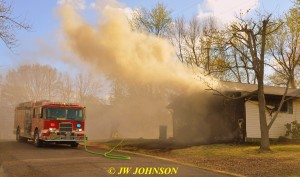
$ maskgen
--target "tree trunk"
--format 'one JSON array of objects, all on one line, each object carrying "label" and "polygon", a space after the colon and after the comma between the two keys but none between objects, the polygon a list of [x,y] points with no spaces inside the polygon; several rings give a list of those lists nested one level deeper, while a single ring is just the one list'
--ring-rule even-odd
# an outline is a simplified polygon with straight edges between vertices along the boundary
[{"label": "tree trunk", "polygon": [[258,78],[258,92],[259,110],[260,127],[261,133],[261,139],[260,150],[265,151],[271,150],[270,149],[269,132],[267,124],[265,108],[266,103],[265,102],[263,79],[262,78]]},{"label": "tree trunk", "polygon": [[269,129],[267,124],[266,115],[266,103],[264,93],[264,68],[265,62],[264,64],[266,40],[266,35],[268,20],[263,20],[262,37],[261,51],[260,56],[260,60],[258,60],[259,66],[258,64],[257,70],[258,92],[259,109],[260,121],[261,137],[261,141],[260,150],[263,151],[269,151],[270,149],[269,133]]},{"label": "tree trunk", "polygon": [[290,78],[288,79],[290,79],[289,82],[289,87],[295,89],[296,87],[295,77],[294,76],[294,72],[291,72]]}]

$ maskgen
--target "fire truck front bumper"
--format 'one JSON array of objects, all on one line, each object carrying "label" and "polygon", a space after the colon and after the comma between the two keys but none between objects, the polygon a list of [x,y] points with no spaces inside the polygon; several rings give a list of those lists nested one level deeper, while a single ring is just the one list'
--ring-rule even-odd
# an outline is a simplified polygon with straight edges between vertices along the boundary
[{"label": "fire truck front bumper", "polygon": [[52,132],[48,134],[42,134],[42,138],[41,139],[45,141],[51,142],[61,142],[65,141],[72,142],[83,142],[84,140],[84,132]]}]

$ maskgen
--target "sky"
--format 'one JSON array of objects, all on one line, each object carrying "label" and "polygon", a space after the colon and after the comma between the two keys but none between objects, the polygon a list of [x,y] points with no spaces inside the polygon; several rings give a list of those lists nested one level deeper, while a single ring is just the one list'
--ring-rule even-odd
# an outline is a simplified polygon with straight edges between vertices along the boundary
[{"label": "sky", "polygon": [[76,65],[64,62],[60,57],[72,57],[72,55],[66,56],[59,48],[59,43],[64,39],[60,32],[60,21],[57,14],[57,9],[64,4],[71,4],[77,8],[91,23],[96,23],[98,17],[96,12],[102,4],[113,3],[117,4],[128,13],[137,8],[144,7],[150,9],[158,2],[162,3],[172,10],[172,18],[183,16],[188,19],[194,16],[201,18],[213,15],[218,18],[223,23],[232,22],[237,14],[244,14],[248,11],[252,12],[256,11],[272,13],[276,16],[280,16],[292,6],[291,0],[175,0],[120,0],[117,2],[113,0],[29,0],[6,0],[13,8],[12,18],[19,20],[24,20],[33,27],[29,31],[21,30],[14,31],[18,40],[18,44],[12,51],[8,49],[2,41],[0,41],[0,74],[4,74],[9,70],[22,64],[33,63],[48,64],[56,68],[60,71],[71,71],[75,72],[82,69],[80,64]]}]

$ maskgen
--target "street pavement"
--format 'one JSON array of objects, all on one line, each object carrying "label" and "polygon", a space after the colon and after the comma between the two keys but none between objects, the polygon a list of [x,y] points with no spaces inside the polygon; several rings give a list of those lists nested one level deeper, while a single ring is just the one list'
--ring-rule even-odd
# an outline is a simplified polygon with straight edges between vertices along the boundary
[{"label": "street pavement", "polygon": [[[0,141],[0,177],[123,177],[142,177],[147,176],[151,177],[155,176],[174,177],[225,177],[229,175],[214,172],[202,169],[155,158],[132,154],[128,154],[117,152],[113,152],[116,154],[128,155],[132,158],[129,160],[118,160],[110,159],[85,152],[83,147],[79,146],[76,150],[65,145],[49,145],[39,148],[35,147],[32,142],[22,143],[11,141]],[[106,152],[102,148],[90,147],[89,150],[100,152]]]}]

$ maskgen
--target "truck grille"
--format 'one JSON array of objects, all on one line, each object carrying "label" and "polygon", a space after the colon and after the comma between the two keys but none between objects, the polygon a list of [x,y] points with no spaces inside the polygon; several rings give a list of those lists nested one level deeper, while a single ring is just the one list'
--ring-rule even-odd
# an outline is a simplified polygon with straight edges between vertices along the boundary
[{"label": "truck grille", "polygon": [[62,132],[72,132],[72,123],[60,123],[59,126],[59,131]]}]

